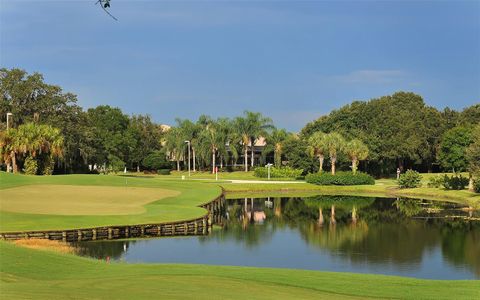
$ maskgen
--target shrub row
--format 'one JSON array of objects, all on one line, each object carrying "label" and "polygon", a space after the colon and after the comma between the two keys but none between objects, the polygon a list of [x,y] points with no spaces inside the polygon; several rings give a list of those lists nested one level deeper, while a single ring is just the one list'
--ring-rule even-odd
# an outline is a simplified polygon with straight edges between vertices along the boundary
[{"label": "shrub row", "polygon": [[334,175],[327,173],[315,173],[306,175],[305,180],[309,183],[320,185],[372,185],[376,183],[373,177],[365,173],[359,172],[355,174],[351,172],[338,172]]},{"label": "shrub row", "polygon": [[[275,168],[277,167],[271,167],[270,173],[270,177],[273,178],[297,178],[301,176],[303,171],[303,169],[296,169],[289,167]],[[267,178],[268,176],[268,168],[266,167],[257,167],[254,171],[254,176],[262,178]]]},{"label": "shrub row", "polygon": [[466,188],[469,183],[469,179],[466,177],[461,176],[463,175],[455,175],[449,176],[445,174],[444,176],[435,176],[430,178],[428,183],[428,187],[432,187],[439,188],[443,186],[445,189],[450,190],[462,190]]}]

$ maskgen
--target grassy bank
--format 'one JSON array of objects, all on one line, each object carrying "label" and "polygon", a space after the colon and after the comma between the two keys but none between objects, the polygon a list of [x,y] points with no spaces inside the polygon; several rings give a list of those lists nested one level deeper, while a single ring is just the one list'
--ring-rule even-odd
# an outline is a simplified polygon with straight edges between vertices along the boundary
[{"label": "grassy bank", "polygon": [[[2,194],[0,201],[0,231],[52,230],[84,228],[100,226],[154,223],[191,219],[204,215],[207,211],[197,206],[216,197],[220,192],[220,185],[228,192],[228,197],[259,196],[309,196],[317,194],[348,195],[387,197],[415,197],[434,200],[445,200],[458,202],[480,209],[480,195],[465,191],[448,191],[436,188],[396,189],[395,181],[390,179],[378,180],[375,185],[355,186],[319,186],[306,183],[235,183],[207,180],[180,180],[170,176],[139,176],[87,175],[35,176],[14,175],[0,172],[0,190]],[[233,176],[244,172],[231,173],[232,178],[242,178]]]},{"label": "grassy bank", "polygon": [[480,297],[480,286],[477,281],[446,281],[424,280],[389,276],[277,269],[192,265],[153,265],[110,263],[42,250],[34,250],[23,248],[0,241],[0,270],[1,274],[0,289],[5,299],[64,299],[68,298],[83,299],[149,299],[161,297],[171,299],[246,299],[317,299],[321,298],[338,299],[394,298],[399,299],[452,299],[475,299]]},{"label": "grassy bank", "polygon": [[[133,177],[90,175],[41,176],[29,176],[0,173],[0,191],[3,195],[0,199],[0,231],[45,230],[85,228],[98,226],[155,223],[191,219],[204,215],[206,210],[197,206],[218,196],[220,189],[217,185],[213,185],[200,182],[167,180],[151,177]],[[96,192],[118,195],[108,201],[104,200],[93,204],[88,199],[90,193],[87,189],[92,189]],[[25,198],[25,193],[32,190],[32,186],[40,187],[40,192],[35,197]],[[42,203],[33,203],[30,207],[24,203],[37,201]],[[43,191],[48,197],[42,196]],[[75,208],[81,209],[79,213]],[[124,198],[130,194],[131,197]]]},{"label": "grassy bank", "polygon": [[275,185],[276,184],[267,184],[257,183],[259,184],[243,183],[238,184],[230,183],[222,183],[221,186],[229,193],[227,197],[241,197],[254,194],[258,196],[278,196],[285,195],[306,196],[318,194],[341,195],[376,196],[377,197],[406,197],[419,198],[431,200],[442,200],[456,202],[478,208],[480,208],[480,194],[476,194],[465,190],[458,191],[424,187],[412,189],[400,189],[395,186],[393,180],[381,180],[374,185],[352,186],[319,186],[306,183],[299,183],[291,184],[287,183]]}]

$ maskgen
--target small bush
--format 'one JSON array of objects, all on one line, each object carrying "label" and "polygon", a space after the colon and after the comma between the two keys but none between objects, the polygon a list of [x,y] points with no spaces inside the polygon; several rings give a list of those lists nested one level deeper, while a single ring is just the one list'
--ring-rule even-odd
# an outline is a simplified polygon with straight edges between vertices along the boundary
[{"label": "small bush", "polygon": [[429,178],[429,182],[427,184],[428,187],[436,188],[440,188],[444,183],[444,177],[440,175],[436,176],[434,176]]},{"label": "small bush", "polygon": [[24,164],[24,168],[25,174],[30,175],[36,175],[37,173],[38,167],[38,163],[36,159],[31,156],[28,156],[25,160]]},{"label": "small bush", "polygon": [[372,185],[376,183],[373,177],[365,173],[359,172],[355,174],[351,172],[337,172],[335,176],[330,173],[315,173],[306,175],[305,179],[309,183],[320,185]]},{"label": "small bush", "polygon": [[444,178],[443,186],[448,190],[464,190],[469,183],[469,179],[466,177],[461,176],[463,175],[453,175],[449,177],[450,176],[445,175]]},{"label": "small bush", "polygon": [[159,169],[158,171],[157,169],[157,174],[162,175],[170,175],[171,171],[170,169]]},{"label": "small bush", "polygon": [[109,164],[108,171],[108,172],[112,172],[117,173],[123,170],[125,166],[125,162],[123,161],[118,157],[114,155],[108,155]]},{"label": "small bush", "polygon": [[166,158],[165,154],[159,151],[156,151],[151,153],[144,158],[142,162],[142,166],[147,170],[152,171],[163,169],[169,169],[171,168],[171,164],[166,159]]},{"label": "small bush", "polygon": [[[270,177],[273,178],[296,178],[300,177],[303,171],[302,169],[296,169],[289,167],[275,168],[277,167],[271,167],[270,173]],[[254,176],[262,178],[267,178],[268,176],[268,168],[266,167],[256,167],[254,170]]]},{"label": "small bush", "polygon": [[412,170],[408,170],[403,174],[401,174],[399,179],[398,180],[398,184],[400,188],[416,188],[421,186],[421,182],[422,176],[416,171]]}]

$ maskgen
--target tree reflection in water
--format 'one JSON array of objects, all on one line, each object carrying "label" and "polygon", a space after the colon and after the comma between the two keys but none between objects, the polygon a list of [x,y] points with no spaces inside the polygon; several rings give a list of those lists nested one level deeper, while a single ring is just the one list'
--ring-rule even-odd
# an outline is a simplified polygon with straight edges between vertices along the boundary
[{"label": "tree reflection in water", "polygon": [[[456,266],[467,266],[480,276],[480,222],[457,219],[441,218],[454,210],[456,214],[470,215],[472,210],[463,211],[455,204],[413,199],[380,199],[368,197],[340,196],[317,196],[305,198],[274,198],[272,209],[264,205],[266,199],[248,199],[230,200],[227,210],[230,217],[223,229],[213,233],[213,237],[205,237],[206,242],[210,238],[226,240],[232,239],[248,247],[254,247],[271,239],[276,229],[287,227],[298,230],[303,240],[314,249],[327,250],[335,257],[348,259],[355,264],[404,264],[421,262],[423,256],[432,253],[437,246],[441,246],[442,254],[447,261]],[[264,222],[254,219],[255,212],[263,212],[266,217]]]}]

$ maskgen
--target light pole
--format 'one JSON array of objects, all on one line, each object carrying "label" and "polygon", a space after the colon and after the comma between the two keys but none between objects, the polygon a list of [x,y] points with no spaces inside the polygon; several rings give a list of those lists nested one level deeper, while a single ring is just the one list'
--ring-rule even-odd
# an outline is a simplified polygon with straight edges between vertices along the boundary
[{"label": "light pole", "polygon": [[190,159],[191,159],[190,146],[191,145],[190,141],[186,140],[185,143],[187,143],[188,149],[188,174],[189,178],[191,176],[191,172]]},{"label": "light pole", "polygon": [[271,166],[274,164],[268,163],[266,166],[268,170],[268,180],[270,180],[270,174]]},{"label": "light pole", "polygon": [[10,123],[10,117],[14,116],[13,115],[13,114],[9,112],[6,114],[7,120],[7,130],[9,129]]}]

